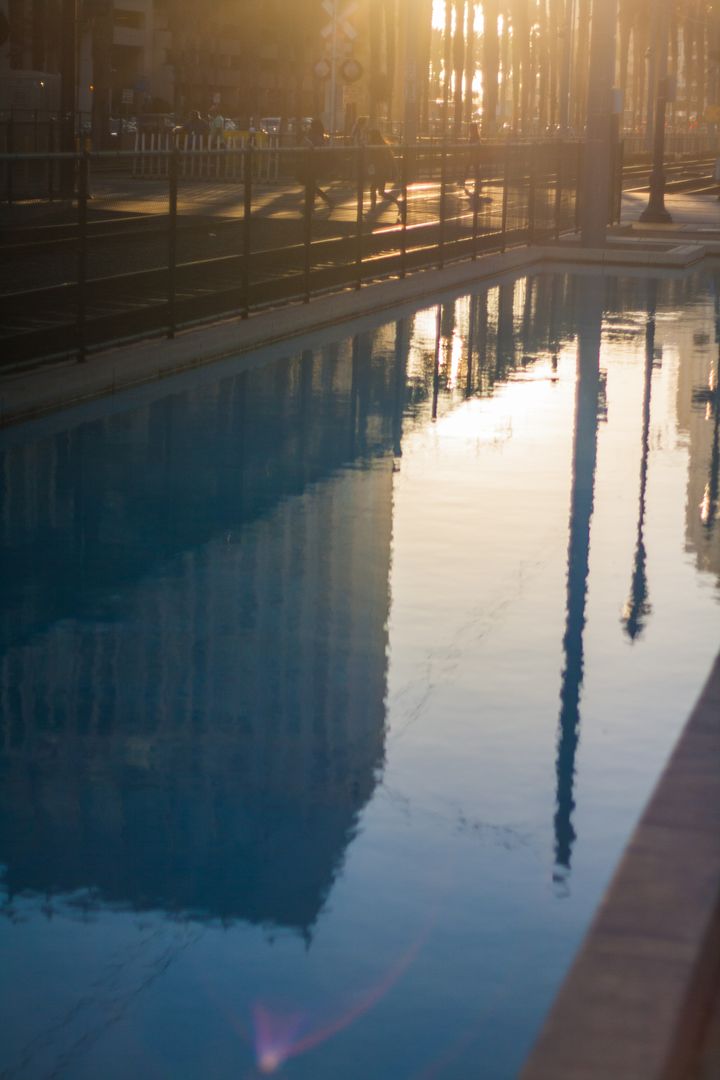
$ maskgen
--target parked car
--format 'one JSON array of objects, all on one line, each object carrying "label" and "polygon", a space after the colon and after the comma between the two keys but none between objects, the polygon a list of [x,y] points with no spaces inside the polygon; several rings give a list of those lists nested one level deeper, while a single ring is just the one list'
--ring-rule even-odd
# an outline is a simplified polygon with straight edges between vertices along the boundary
[{"label": "parked car", "polygon": [[148,113],[140,116],[137,121],[137,130],[142,134],[166,134],[172,132],[176,126],[176,121],[174,116],[170,114],[152,114]]},{"label": "parked car", "polygon": [[129,134],[133,135],[137,133],[137,121],[135,117],[110,118],[110,134],[112,138],[118,138],[124,135]]}]

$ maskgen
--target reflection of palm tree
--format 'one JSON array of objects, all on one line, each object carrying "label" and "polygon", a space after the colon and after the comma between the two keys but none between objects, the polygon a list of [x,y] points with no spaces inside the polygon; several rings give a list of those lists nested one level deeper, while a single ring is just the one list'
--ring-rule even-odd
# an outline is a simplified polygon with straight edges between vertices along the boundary
[{"label": "reflection of palm tree", "polygon": [[623,615],[622,622],[626,632],[631,641],[637,640],[643,633],[651,608],[648,597],[647,566],[647,556],[644,537],[649,456],[649,445],[653,365],[655,344],[657,283],[651,280],[648,316],[646,331],[645,368],[643,408],[642,455],[638,527],[635,560],[630,593]]},{"label": "reflection of palm tree", "polygon": [[573,825],[575,764],[579,742],[580,700],[584,674],[584,655],[583,636],[586,619],[586,606],[589,571],[590,532],[594,503],[594,491],[597,457],[597,438],[600,379],[599,363],[602,320],[602,298],[595,280],[588,278],[580,281],[580,321],[575,436],[573,454],[573,475],[568,563],[566,628],[563,643],[565,666],[562,676],[560,721],[556,765],[557,790],[555,820],[555,881],[562,882],[570,869],[572,850],[576,835]]}]

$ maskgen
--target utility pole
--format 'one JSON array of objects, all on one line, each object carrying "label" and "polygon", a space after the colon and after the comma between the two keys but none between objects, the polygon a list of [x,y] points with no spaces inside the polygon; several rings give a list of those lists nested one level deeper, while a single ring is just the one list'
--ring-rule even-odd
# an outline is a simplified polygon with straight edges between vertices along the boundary
[{"label": "utility pole", "polygon": [[582,246],[588,247],[603,247],[606,242],[612,183],[613,161],[613,88],[615,80],[616,56],[617,0],[592,0],[592,16],[585,164],[581,208]]},{"label": "utility pole", "polygon": [[672,218],[665,206],[665,192],[666,180],[664,168],[666,111],[669,94],[668,61],[669,41],[669,0],[657,0],[656,7],[659,7],[657,29],[657,94],[654,111],[653,166],[650,178],[650,197],[647,207],[640,217],[641,222],[656,223],[672,223]]}]

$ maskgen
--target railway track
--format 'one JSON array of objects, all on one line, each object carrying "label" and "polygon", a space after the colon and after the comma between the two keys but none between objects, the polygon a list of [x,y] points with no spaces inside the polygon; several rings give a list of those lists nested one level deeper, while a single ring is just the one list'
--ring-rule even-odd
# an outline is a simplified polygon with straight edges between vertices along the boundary
[{"label": "railway track", "polygon": [[[701,193],[707,191],[717,190],[718,184],[714,179],[715,157],[704,156],[704,157],[675,162],[668,162],[665,166],[667,192],[682,191]],[[649,162],[626,164],[623,170],[623,192],[640,192],[648,190],[652,166]]]}]

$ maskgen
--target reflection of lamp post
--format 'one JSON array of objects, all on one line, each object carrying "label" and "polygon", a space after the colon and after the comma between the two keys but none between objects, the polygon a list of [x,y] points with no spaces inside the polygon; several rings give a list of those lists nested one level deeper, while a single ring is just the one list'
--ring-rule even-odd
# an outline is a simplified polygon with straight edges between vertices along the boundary
[{"label": "reflection of lamp post", "polygon": [[591,527],[594,509],[598,446],[597,437],[600,396],[600,356],[602,339],[603,293],[596,280],[589,277],[580,279],[578,303],[580,319],[578,349],[571,505],[568,556],[566,627],[563,642],[565,665],[562,675],[560,715],[556,762],[555,862],[554,880],[558,886],[566,888],[576,836],[573,824],[576,760],[580,736],[580,705],[584,676],[584,637],[589,576]]},{"label": "reflection of lamp post", "polygon": [[647,504],[652,384],[655,342],[657,295],[657,282],[651,279],[649,287],[648,317],[646,326],[643,410],[642,449],[639,512],[635,558],[630,594],[623,615],[622,622],[629,639],[634,642],[642,635],[650,611],[647,572],[647,556],[644,533]]},{"label": "reflection of lamp post", "polygon": [[668,0],[660,0],[660,16],[657,34],[658,53],[657,60],[657,91],[654,116],[653,166],[650,178],[650,197],[648,205],[640,218],[641,222],[656,223],[672,223],[672,218],[665,206],[665,185],[666,181],[664,169],[666,108],[669,96],[668,60],[669,32],[669,15]]}]

